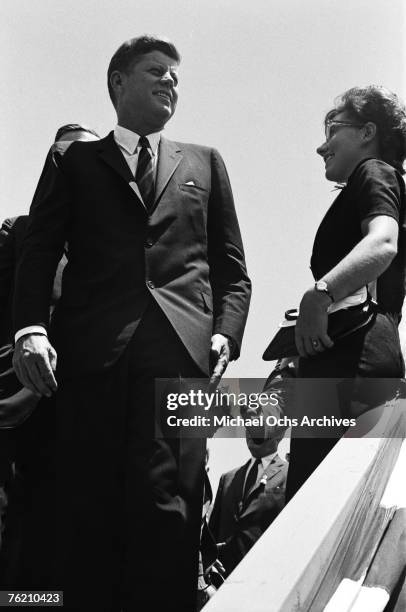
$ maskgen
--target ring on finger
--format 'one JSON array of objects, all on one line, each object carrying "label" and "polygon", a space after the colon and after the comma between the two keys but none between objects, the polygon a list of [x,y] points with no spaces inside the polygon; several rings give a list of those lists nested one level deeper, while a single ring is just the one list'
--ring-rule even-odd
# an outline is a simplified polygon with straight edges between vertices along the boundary
[{"label": "ring on finger", "polygon": [[319,347],[319,341],[317,340],[312,340],[312,346],[315,348]]}]

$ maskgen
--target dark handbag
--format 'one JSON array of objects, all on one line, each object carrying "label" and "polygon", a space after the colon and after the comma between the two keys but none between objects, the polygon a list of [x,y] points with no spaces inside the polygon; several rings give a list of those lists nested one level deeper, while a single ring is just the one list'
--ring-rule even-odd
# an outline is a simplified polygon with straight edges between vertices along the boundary
[{"label": "dark handbag", "polygon": [[37,405],[40,398],[24,387],[19,382],[13,368],[12,361],[14,349],[10,344],[0,347],[0,429],[10,429],[16,427],[24,422],[31,414]]},{"label": "dark handbag", "polygon": [[[377,308],[377,304],[369,299],[362,304],[335,311],[328,316],[328,334],[333,341],[337,340],[345,337],[370,323],[374,319]],[[285,357],[294,357],[298,355],[295,340],[295,326],[299,313],[298,309],[291,309],[285,312],[285,320],[284,322],[266,349],[263,355],[263,360],[267,361],[276,360]]]}]

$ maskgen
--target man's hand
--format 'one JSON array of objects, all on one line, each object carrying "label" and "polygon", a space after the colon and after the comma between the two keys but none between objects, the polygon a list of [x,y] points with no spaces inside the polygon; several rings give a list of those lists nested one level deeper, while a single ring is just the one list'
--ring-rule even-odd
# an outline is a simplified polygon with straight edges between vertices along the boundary
[{"label": "man's hand", "polygon": [[57,383],[53,373],[56,367],[57,356],[55,351],[49,342],[46,335],[34,333],[22,336],[17,342],[15,347],[13,359],[13,366],[17,376],[22,385],[30,390],[37,395],[50,397],[57,389]]},{"label": "man's hand", "polygon": [[214,334],[211,339],[211,349],[210,356],[212,368],[212,372],[209,384],[209,390],[214,391],[217,387],[223,374],[226,369],[230,359],[230,344],[229,339],[221,334]]},{"label": "man's hand", "polygon": [[[225,576],[226,571],[223,565],[219,559],[216,559],[213,564],[212,566],[212,570],[217,572],[218,573],[223,577]],[[220,546],[225,544],[226,543],[221,543]]]},{"label": "man's hand", "polygon": [[328,318],[327,309],[331,302],[329,296],[319,292],[312,288],[305,292],[301,301],[299,315],[295,329],[295,339],[297,348],[300,356],[305,357],[313,356],[333,346],[333,342],[327,333],[328,323]]}]

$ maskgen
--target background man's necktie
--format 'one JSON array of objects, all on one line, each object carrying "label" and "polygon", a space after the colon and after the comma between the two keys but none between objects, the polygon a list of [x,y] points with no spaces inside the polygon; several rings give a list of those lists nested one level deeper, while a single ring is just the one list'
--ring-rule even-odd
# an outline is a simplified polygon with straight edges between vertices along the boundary
[{"label": "background man's necktie", "polygon": [[255,484],[257,480],[258,476],[258,469],[262,464],[261,459],[256,459],[254,463],[251,467],[248,473],[245,483],[243,494],[243,500],[246,499],[251,489]]},{"label": "background man's necktie", "polygon": [[135,179],[142,197],[144,204],[148,211],[152,209],[154,202],[154,185],[153,164],[149,149],[149,141],[145,136],[141,136],[139,140],[139,144],[141,148],[139,153]]}]

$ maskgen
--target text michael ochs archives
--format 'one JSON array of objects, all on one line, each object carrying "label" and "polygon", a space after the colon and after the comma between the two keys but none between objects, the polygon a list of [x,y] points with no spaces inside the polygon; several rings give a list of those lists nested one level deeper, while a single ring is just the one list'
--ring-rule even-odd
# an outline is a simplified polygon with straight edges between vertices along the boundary
[{"label": "text michael ochs archives", "polygon": [[[243,427],[261,427],[265,425],[273,427],[295,427],[299,426],[334,427],[348,427],[356,425],[356,420],[323,416],[318,418],[313,418],[305,415],[300,418],[292,418],[285,415],[281,415],[279,410],[275,410],[276,414],[267,414],[267,410],[261,411],[269,407],[277,408],[279,403],[278,394],[262,392],[258,393],[233,393],[217,390],[212,393],[194,389],[178,393],[168,393],[166,397],[166,408],[173,413],[166,417],[167,424],[171,427]],[[248,408],[257,410],[255,416],[244,416],[240,414],[230,414],[236,410],[246,412]],[[184,409],[193,408],[191,416],[180,416],[174,412],[178,410],[184,415]],[[203,412],[196,415],[196,409]]]}]

